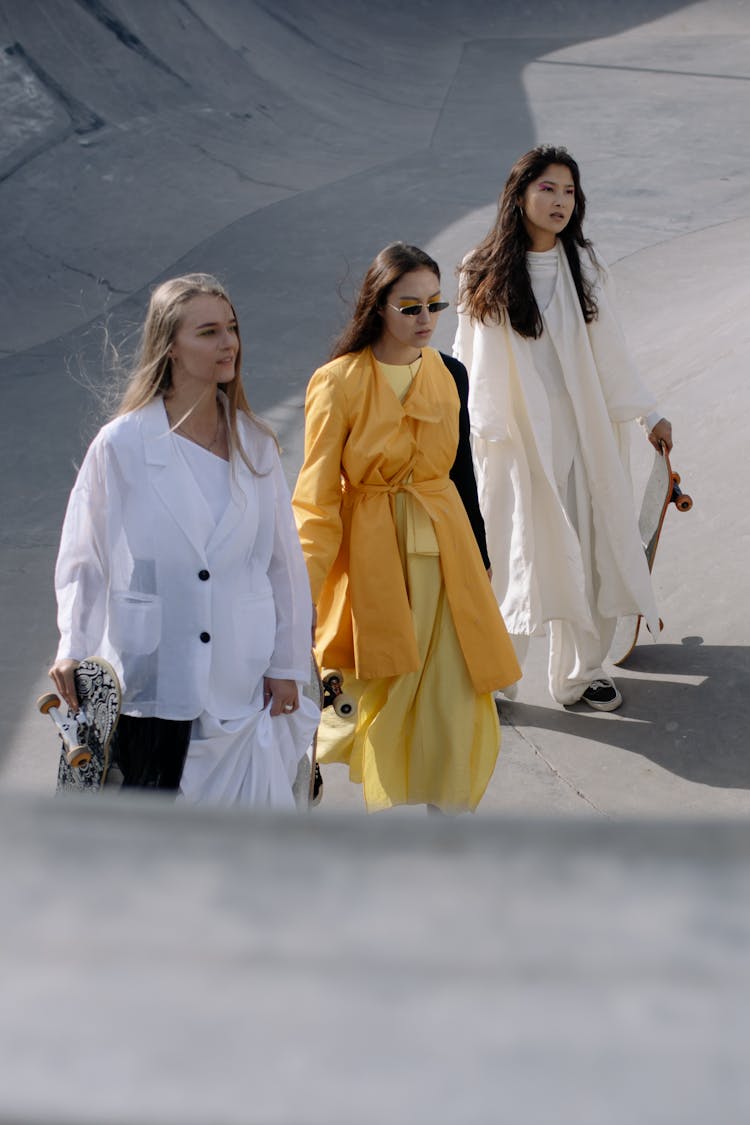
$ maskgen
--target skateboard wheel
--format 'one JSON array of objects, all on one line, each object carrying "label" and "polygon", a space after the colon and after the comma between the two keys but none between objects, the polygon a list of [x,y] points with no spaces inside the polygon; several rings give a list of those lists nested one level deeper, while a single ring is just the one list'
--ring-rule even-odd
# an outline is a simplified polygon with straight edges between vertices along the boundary
[{"label": "skateboard wheel", "polygon": [[354,714],[356,707],[355,699],[345,693],[341,693],[334,698],[333,705],[335,713],[340,717],[348,718]]},{"label": "skateboard wheel", "polygon": [[79,745],[67,751],[65,755],[67,764],[73,768],[79,768],[83,765],[88,764],[91,760],[92,755],[88,748],[84,745]]},{"label": "skateboard wheel", "polygon": [[672,476],[673,484],[679,485],[681,482],[681,478],[679,473],[673,471]]},{"label": "skateboard wheel", "polygon": [[692,498],[687,494],[682,493],[677,499],[675,503],[678,511],[683,512],[689,511],[692,508],[693,504]]},{"label": "skateboard wheel", "polygon": [[53,708],[59,708],[61,703],[59,696],[54,693],[48,693],[39,697],[37,701],[37,707],[41,714],[46,714]]}]

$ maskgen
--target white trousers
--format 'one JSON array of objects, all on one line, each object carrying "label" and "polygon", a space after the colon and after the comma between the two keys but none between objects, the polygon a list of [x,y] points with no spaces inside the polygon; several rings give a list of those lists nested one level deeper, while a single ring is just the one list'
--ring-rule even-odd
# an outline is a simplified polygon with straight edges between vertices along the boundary
[{"label": "white trousers", "polygon": [[[563,705],[569,705],[578,701],[593,680],[599,678],[610,678],[603,668],[603,662],[610,647],[617,619],[599,618],[599,631],[596,635],[568,621],[554,620],[549,623],[548,688],[553,699]],[[519,663],[523,665],[528,649],[530,639],[529,635],[511,635]]]},{"label": "white trousers", "polygon": [[[590,613],[590,623],[565,620],[550,620],[549,628],[548,688],[554,700],[563,705],[575,703],[594,679],[606,677],[603,665],[614,635],[617,619],[601,617],[597,608],[599,584],[594,558],[592,509],[584,465],[578,449],[569,471],[563,503],[567,515],[578,536],[581,549],[586,595]],[[512,639],[518,660],[522,665],[527,653],[530,638],[526,635],[513,635]]]}]

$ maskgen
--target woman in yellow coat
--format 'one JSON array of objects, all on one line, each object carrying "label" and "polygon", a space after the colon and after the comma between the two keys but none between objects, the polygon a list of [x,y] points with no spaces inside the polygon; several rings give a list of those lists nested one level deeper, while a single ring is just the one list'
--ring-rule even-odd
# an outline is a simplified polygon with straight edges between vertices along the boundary
[{"label": "woman in yellow coat", "polygon": [[425,804],[450,812],[476,808],[493,773],[501,735],[492,693],[516,681],[521,674],[487,576],[488,560],[471,461],[467,405],[468,379],[463,365],[427,346],[442,308],[439,267],[425,252],[400,242],[381,250],[367,272],[350,322],[332,351],[332,360],[315,372],[306,391],[305,460],[293,495],[294,509],[317,611],[316,653],[321,666],[342,668],[347,690],[359,700],[355,719],[348,724],[326,712],[319,742],[320,760],[348,762],[351,780],[362,783],[366,807],[372,811],[403,804]]}]

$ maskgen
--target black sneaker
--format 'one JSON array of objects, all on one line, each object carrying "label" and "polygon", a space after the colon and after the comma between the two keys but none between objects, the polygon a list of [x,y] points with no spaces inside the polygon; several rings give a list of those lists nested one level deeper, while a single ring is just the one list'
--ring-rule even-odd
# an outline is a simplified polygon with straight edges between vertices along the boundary
[{"label": "black sneaker", "polygon": [[613,681],[608,679],[595,679],[583,693],[581,699],[594,709],[600,711],[607,712],[616,710],[622,703],[622,697]]}]

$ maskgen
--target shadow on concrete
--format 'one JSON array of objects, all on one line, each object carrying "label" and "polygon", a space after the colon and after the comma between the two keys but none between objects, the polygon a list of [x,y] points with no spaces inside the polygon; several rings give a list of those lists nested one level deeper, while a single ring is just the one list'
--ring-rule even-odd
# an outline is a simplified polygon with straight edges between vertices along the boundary
[{"label": "shadow on concrete", "polygon": [[610,715],[595,714],[583,704],[561,710],[517,703],[503,703],[503,718],[514,727],[553,731],[576,740],[590,740],[640,755],[682,779],[710,786],[732,789],[750,789],[750,756],[747,733],[750,728],[750,646],[726,646],[702,645],[700,638],[684,638],[682,645],[659,645],[638,647],[627,663],[627,670],[635,675],[621,681],[626,702],[618,713]]}]

